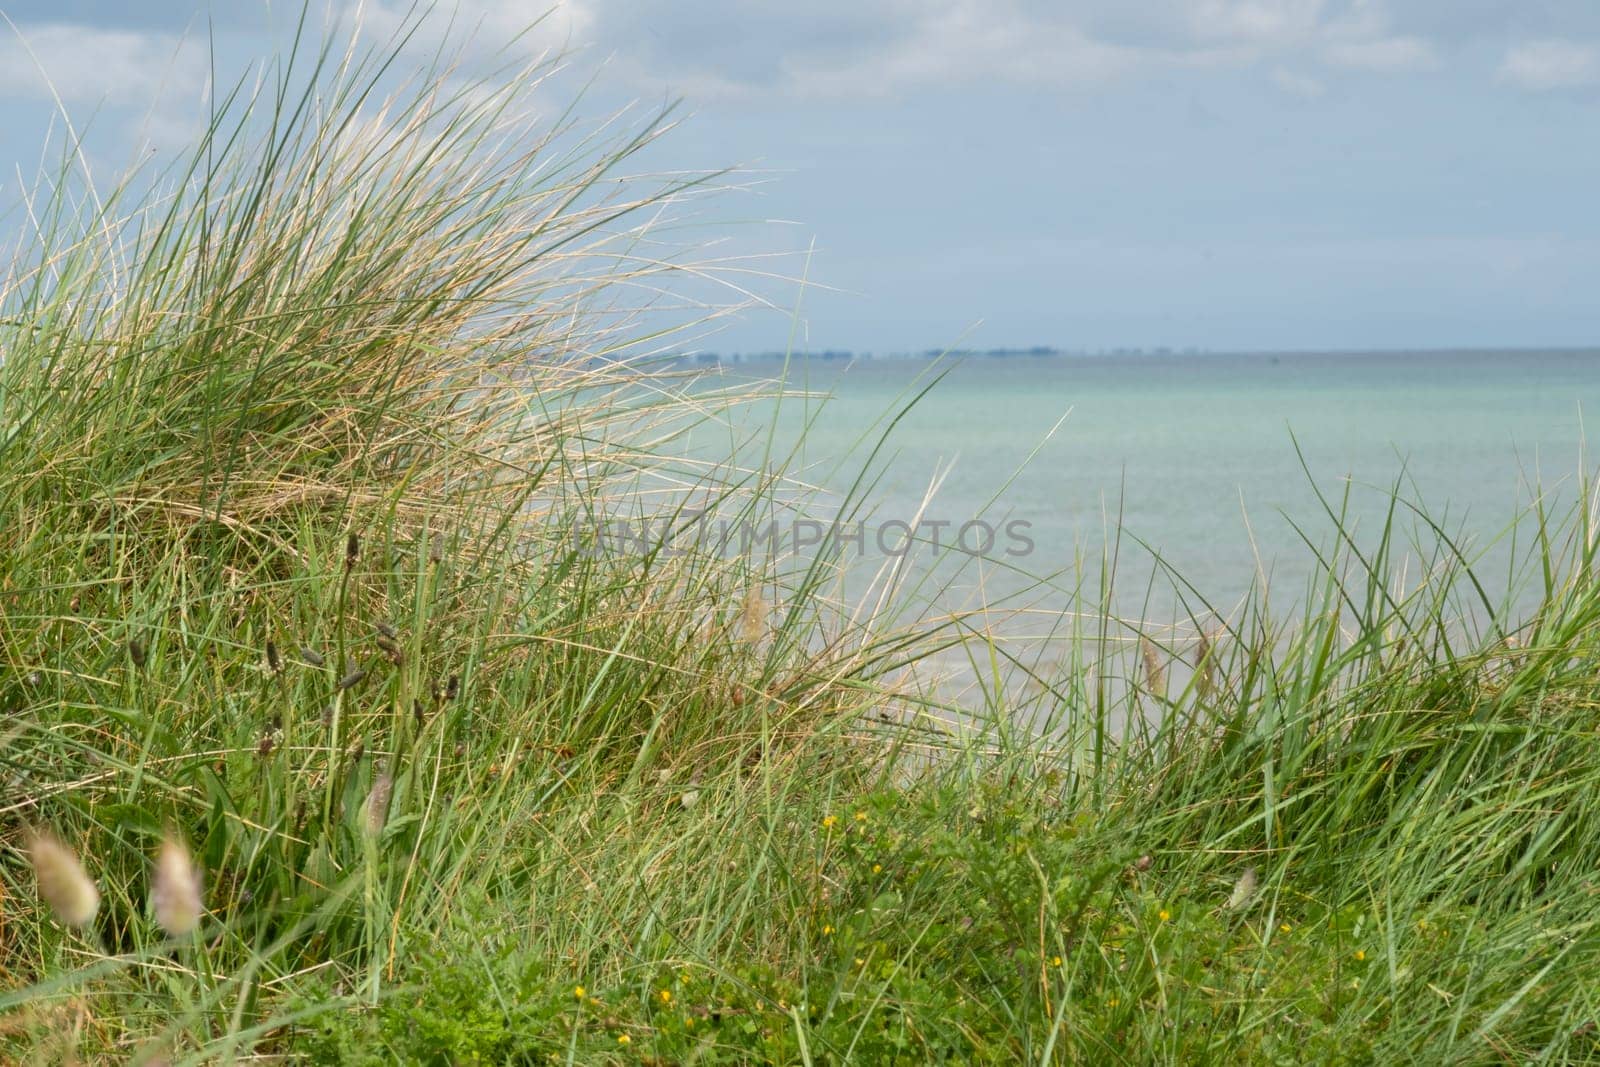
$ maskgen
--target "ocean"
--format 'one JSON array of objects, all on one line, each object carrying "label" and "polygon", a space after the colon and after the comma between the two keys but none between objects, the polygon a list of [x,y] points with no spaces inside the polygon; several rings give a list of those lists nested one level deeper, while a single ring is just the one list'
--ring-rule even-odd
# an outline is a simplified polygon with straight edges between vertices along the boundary
[{"label": "ocean", "polygon": [[[1529,547],[1527,510],[1537,496],[1552,513],[1569,513],[1596,462],[1585,450],[1585,414],[1600,411],[1600,351],[1442,351],[1400,352],[994,357],[942,363],[921,359],[790,362],[782,402],[753,405],[695,433],[696,449],[706,456],[735,449],[751,471],[793,450],[785,472],[795,503],[781,518],[829,521],[866,468],[867,535],[841,543],[847,577],[835,594],[846,603],[877,596],[892,578],[903,613],[990,607],[994,626],[1011,633],[1060,631],[1060,613],[1094,608],[1110,573],[1113,611],[1148,627],[1198,625],[1236,611],[1253,588],[1289,616],[1319,578],[1317,556],[1334,542],[1335,527],[1323,504],[1345,509],[1358,546],[1370,551],[1390,509],[1413,551],[1399,553],[1391,579],[1402,586],[1418,579],[1436,541],[1422,515],[1448,532],[1500,609],[1513,615],[1537,597],[1536,576],[1510,569]],[[922,547],[901,559],[877,532],[918,525]],[[728,365],[717,374],[732,379],[777,379],[782,363]],[[974,521],[963,549],[935,553],[927,542],[931,528],[946,542]]]}]

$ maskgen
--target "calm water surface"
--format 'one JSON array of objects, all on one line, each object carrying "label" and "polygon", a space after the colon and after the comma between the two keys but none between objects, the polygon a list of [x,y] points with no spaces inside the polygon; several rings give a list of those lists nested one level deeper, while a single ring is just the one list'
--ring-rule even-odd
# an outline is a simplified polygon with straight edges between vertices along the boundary
[{"label": "calm water surface", "polygon": [[[943,379],[905,414],[888,439],[889,464],[871,495],[876,521],[913,519],[938,471],[946,474],[924,517],[959,523],[974,517],[1027,521],[1034,550],[1015,562],[1034,575],[1057,575],[1050,588],[1031,588],[1024,600],[1045,610],[1067,608],[1087,564],[1087,592],[1095,592],[1108,528],[1124,530],[1117,576],[1117,609],[1157,621],[1188,614],[1157,574],[1148,546],[1223,611],[1264,579],[1275,601],[1301,598],[1314,574],[1314,558],[1294,526],[1325,544],[1332,530],[1312,487],[1339,499],[1348,490],[1360,537],[1374,536],[1394,486],[1479,554],[1490,585],[1504,592],[1511,553],[1506,530],[1539,487],[1557,504],[1570,506],[1584,465],[1584,415],[1600,411],[1600,352],[1395,353],[976,358],[949,367]],[[785,400],[778,417],[780,443],[798,441],[803,423],[812,423],[792,472],[836,495],[848,489],[885,414],[905,404],[939,369],[922,360],[873,360],[847,364],[815,361],[790,365],[790,387],[829,398]],[[946,599],[1000,599],[1030,584],[1006,565],[986,567],[981,586],[971,567]],[[777,376],[779,365],[745,364],[724,370],[732,376]],[[768,409],[745,412],[744,430],[772,417]],[[867,572],[884,561],[870,546],[857,571]],[[743,453],[758,464],[760,447],[751,443]]]},{"label": "calm water surface", "polygon": [[[981,358],[942,366],[921,359],[791,363],[782,403],[746,406],[690,436],[690,449],[709,460],[736,453],[746,470],[764,466],[769,426],[779,455],[794,450],[786,475],[817,489],[788,516],[830,520],[892,414],[910,406],[887,437],[869,494],[871,523],[984,520],[995,528],[1023,521],[1033,549],[1021,558],[1004,554],[1022,546],[1003,537],[987,559],[920,549],[898,568],[900,616],[991,608],[983,622],[1029,662],[1057,662],[1075,610],[1097,618],[1105,558],[1115,548],[1112,609],[1179,648],[1218,616],[1234,617],[1247,592],[1264,587],[1278,621],[1291,617],[1318,581],[1317,552],[1333,542],[1334,527],[1316,493],[1345,508],[1359,545],[1370,551],[1397,491],[1408,506],[1397,510],[1405,582],[1414,582],[1437,540],[1410,508],[1422,509],[1461,546],[1502,614],[1525,613],[1538,594],[1538,574],[1511,566],[1531,545],[1526,510],[1538,493],[1554,513],[1571,514],[1582,472],[1596,473],[1584,445],[1584,415],[1600,411],[1600,352],[1386,352],[1379,354],[1209,355]],[[864,554],[848,548],[848,566],[831,595],[858,604],[881,586],[891,560],[869,540]],[[716,373],[734,379],[779,378],[782,364],[729,365]],[[970,665],[954,652],[938,671],[970,679]],[[945,377],[913,405],[909,402],[942,371]]]}]

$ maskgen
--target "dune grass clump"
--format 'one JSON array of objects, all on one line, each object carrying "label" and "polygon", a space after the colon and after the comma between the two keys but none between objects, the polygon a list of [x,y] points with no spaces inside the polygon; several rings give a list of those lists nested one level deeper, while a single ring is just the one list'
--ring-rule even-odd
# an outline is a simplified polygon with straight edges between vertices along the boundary
[{"label": "dune grass clump", "polygon": [[[96,920],[102,960],[24,913],[6,926],[7,1004],[41,1011],[53,991],[116,978],[103,1014],[219,1054],[241,1053],[268,1031],[272,994],[338,960],[376,997],[405,960],[415,912],[457,917],[457,895],[489,892],[479,875],[524,879],[494,857],[528,854],[547,805],[656,777],[670,759],[684,784],[773,759],[855,697],[777,641],[747,650],[726,590],[749,585],[745,564],[710,558],[672,565],[652,554],[603,558],[579,550],[573,535],[604,495],[666,465],[651,450],[693,414],[671,400],[673,381],[630,361],[660,339],[639,314],[675,261],[653,233],[700,180],[630,177],[629,161],[666,127],[659,117],[618,130],[531,122],[525,105],[555,64],[541,61],[489,85],[459,80],[442,64],[399,76],[400,44],[342,52],[299,44],[262,86],[224,93],[198,145],[174,168],[92,192],[68,158],[30,206],[33,224],[0,290],[0,471],[7,836],[33,859],[43,896],[74,927]],[[161,1010],[137,1006],[173,987],[164,938],[199,931],[202,958],[180,957],[192,991]],[[101,890],[57,838],[25,829],[42,818],[84,843]],[[763,705],[734,717],[724,698],[735,671]],[[35,898],[8,869],[7,902]],[[198,896],[200,867],[211,873],[208,915]]]},{"label": "dune grass clump", "polygon": [[[1421,580],[1401,587],[1397,523],[1361,538],[1332,506],[1316,584],[1289,620],[1263,594],[1219,612],[1173,577],[1199,619],[1190,636],[1115,619],[1108,565],[1054,669],[1034,669],[970,618],[852,627],[809,566],[637,543],[608,553],[573,536],[635,498],[682,522],[690,496],[751,515],[773,485],[673,459],[682,430],[733,399],[633,361],[661,344],[659,320],[638,313],[676,270],[657,235],[700,182],[629,177],[660,121],[622,133],[528,120],[521,105],[549,68],[473,83],[438,61],[406,82],[402,51],[299,47],[260,88],[224,93],[199,143],[178,167],[93,197],[65,170],[34,201],[35,225],[0,293],[0,1059],[330,1062],[1569,1062],[1600,1057],[1595,815],[1600,809],[1600,612],[1591,488],[1565,518],[1540,512],[1517,579],[1535,583],[1530,610],[1493,596],[1469,553],[1433,527]],[[988,667],[979,696],[954,706],[890,682],[952,646]]]}]

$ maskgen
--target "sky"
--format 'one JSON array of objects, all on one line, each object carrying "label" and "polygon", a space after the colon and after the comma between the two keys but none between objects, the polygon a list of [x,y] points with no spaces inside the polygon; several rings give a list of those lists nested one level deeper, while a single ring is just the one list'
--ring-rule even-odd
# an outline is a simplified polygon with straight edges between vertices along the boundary
[{"label": "sky", "polygon": [[[769,288],[778,309],[740,315],[701,345],[726,352],[806,347],[890,352],[951,346],[1259,350],[1593,345],[1600,337],[1600,4],[1590,0],[1089,0],[566,0],[444,0],[421,35],[441,34],[450,14],[486,47],[570,50],[569,68],[594,82],[586,107],[682,100],[682,124],[652,148],[650,165],[665,171],[743,167],[737,189],[702,209],[698,228],[721,239],[716,255],[785,255],[756,261],[795,281]],[[0,200],[9,205],[38,161],[55,94],[72,117],[102,132],[95,151],[108,168],[147,141],[159,150],[190,132],[212,73],[227,82],[269,53],[285,19],[254,0],[205,4],[182,0],[0,0],[11,26],[0,29]],[[400,24],[410,7],[401,0],[332,0],[342,14],[378,28]]]}]

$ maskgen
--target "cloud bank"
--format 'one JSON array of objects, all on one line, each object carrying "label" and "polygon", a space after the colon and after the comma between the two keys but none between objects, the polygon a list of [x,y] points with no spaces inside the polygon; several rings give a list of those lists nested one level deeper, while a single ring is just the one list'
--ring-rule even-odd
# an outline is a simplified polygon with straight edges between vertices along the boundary
[{"label": "cloud bank", "polygon": [[1536,92],[1579,88],[1593,85],[1600,80],[1600,46],[1557,38],[1531,41],[1516,45],[1508,50],[1499,70],[1500,78],[1505,82]]},{"label": "cloud bank", "polygon": [[203,45],[199,41],[169,32],[140,29],[106,29],[78,24],[45,22],[18,26],[17,32],[0,25],[0,97],[60,100],[70,104],[95,103],[112,96],[112,103],[146,104],[163,93],[197,94],[204,85],[207,70]]},{"label": "cloud bank", "polygon": [[[1586,0],[1405,0],[1037,0],[743,0],[443,0],[415,42],[425,50],[451,27],[473,31],[475,54],[520,58],[581,46],[608,60],[614,76],[642,89],[680,93],[696,99],[783,96],[804,99],[891,97],[943,86],[1015,85],[1065,91],[1193,70],[1257,68],[1286,94],[1313,99],[1340,77],[1406,75],[1480,64],[1479,76],[1512,89],[1543,92],[1581,88],[1600,82],[1600,5]],[[204,86],[206,63],[203,33],[182,34],[126,11],[116,27],[16,17],[22,40],[9,30],[0,42],[0,97],[48,97],[50,85],[67,102],[104,102],[115,106],[164,92],[195,93]],[[383,40],[407,22],[411,0],[330,0],[329,17],[360,22],[369,36]],[[1471,45],[1486,45],[1502,58],[1497,68],[1471,56]]]}]

